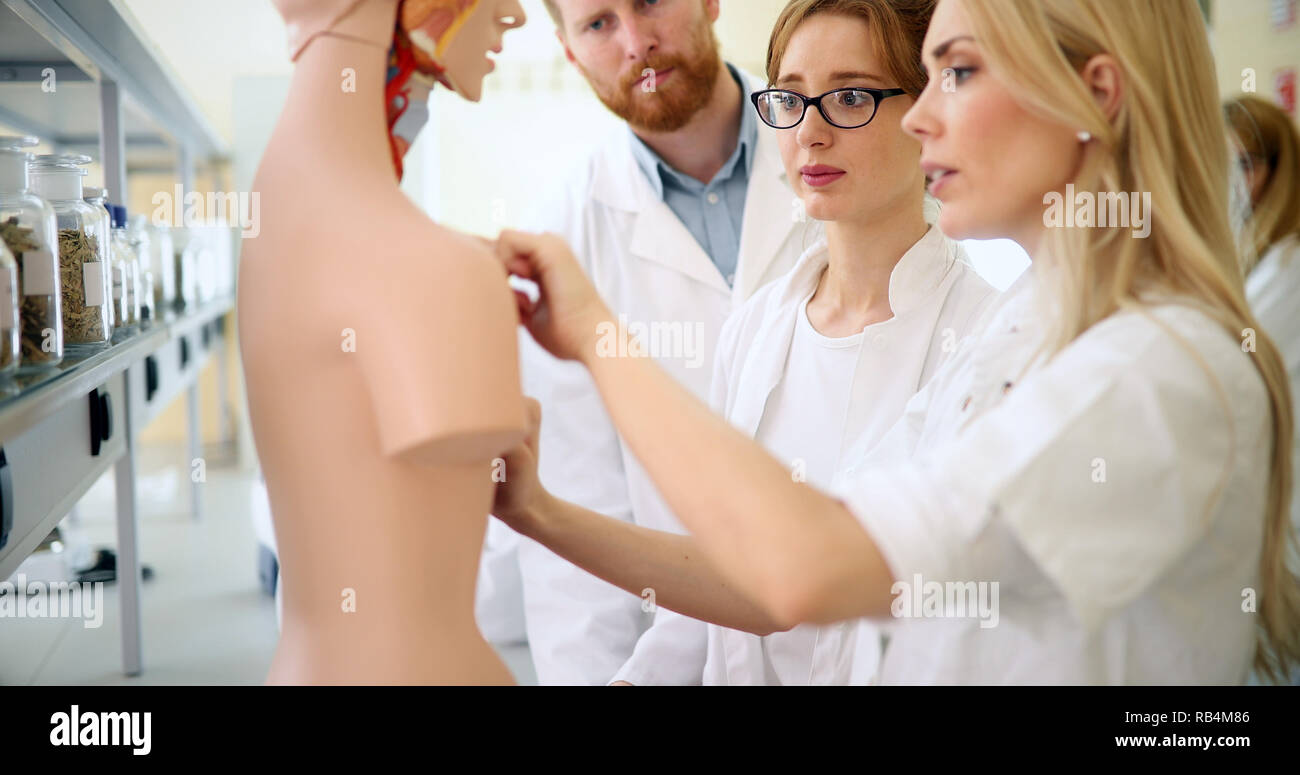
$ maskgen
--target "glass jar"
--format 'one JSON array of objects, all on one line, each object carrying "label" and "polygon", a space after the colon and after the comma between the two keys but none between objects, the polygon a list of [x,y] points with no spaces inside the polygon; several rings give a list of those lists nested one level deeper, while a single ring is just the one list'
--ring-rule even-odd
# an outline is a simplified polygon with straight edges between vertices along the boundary
[{"label": "glass jar", "polygon": [[79,166],[91,162],[88,156],[47,155],[37,157],[29,166],[32,192],[48,201],[55,211],[58,230],[58,248],[64,346],[69,355],[86,355],[105,348],[111,343],[112,327],[108,272],[108,237],[97,209],[84,201],[83,178],[87,172]]},{"label": "glass jar", "polygon": [[175,266],[177,289],[177,295],[173,307],[179,312],[188,310],[192,312],[198,307],[198,258],[203,246],[201,236],[196,228],[183,228],[177,230],[175,237]]},{"label": "glass jar", "polygon": [[146,270],[141,273],[140,294],[140,321],[141,327],[150,326],[155,319],[155,303],[154,276],[152,271]]},{"label": "glass jar", "polygon": [[137,262],[133,269],[132,281],[137,298],[136,303],[139,313],[139,322],[143,322],[143,311],[146,305],[143,299],[144,273],[150,268],[153,252],[152,235],[147,216],[140,214],[128,218],[127,235],[133,246],[137,257]]},{"label": "glass jar", "polygon": [[37,144],[35,138],[0,137],[0,236],[14,256],[17,266],[17,293],[19,301],[20,372],[36,371],[58,365],[63,359],[62,311],[59,272],[57,219],[53,208],[49,203],[30,192],[28,166],[31,154],[22,149]]},{"label": "glass jar", "polygon": [[138,328],[140,320],[139,275],[139,259],[135,245],[128,235],[126,211],[122,205],[112,205],[110,211],[113,215],[112,243],[113,253],[112,281],[116,314],[115,327],[119,332],[119,338],[134,333]]},{"label": "glass jar", "polygon": [[153,301],[152,305],[156,318],[158,311],[172,308],[177,295],[175,275],[175,252],[171,228],[165,225],[153,224],[150,228],[150,256],[147,266],[142,266],[153,278]]},{"label": "glass jar", "polygon": [[20,360],[19,309],[18,305],[17,262],[3,240],[0,240],[0,376],[12,374],[18,367]]},{"label": "glass jar", "polygon": [[[215,251],[205,242],[196,259],[196,272],[197,276],[196,289],[196,297],[200,305],[207,304],[215,298],[217,271],[217,256]],[[206,237],[210,238],[215,235],[210,231]]]},{"label": "glass jar", "polygon": [[108,209],[107,198],[108,193],[107,189],[90,186],[83,186],[83,199],[95,209],[102,226],[102,233],[108,237],[105,241],[109,254],[107,263],[105,267],[105,276],[108,299],[110,327],[116,324],[116,311],[113,306],[115,302],[112,290],[112,240],[111,235],[112,217]]}]

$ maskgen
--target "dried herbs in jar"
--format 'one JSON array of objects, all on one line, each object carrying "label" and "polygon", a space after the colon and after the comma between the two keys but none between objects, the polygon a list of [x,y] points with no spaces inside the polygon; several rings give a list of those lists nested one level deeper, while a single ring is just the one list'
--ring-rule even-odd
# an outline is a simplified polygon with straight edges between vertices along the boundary
[{"label": "dried herbs in jar", "polygon": [[36,241],[33,230],[19,224],[18,217],[11,217],[0,223],[0,236],[14,255],[17,266],[17,284],[19,297],[21,358],[23,367],[53,365],[62,360],[60,298],[55,288],[56,267],[53,256]]},{"label": "dried herbs in jar", "polygon": [[105,264],[100,261],[99,245],[96,237],[77,228],[60,228],[59,233],[59,271],[61,283],[63,331],[66,345],[103,344],[110,338],[106,328],[108,321],[103,307],[106,301]]}]

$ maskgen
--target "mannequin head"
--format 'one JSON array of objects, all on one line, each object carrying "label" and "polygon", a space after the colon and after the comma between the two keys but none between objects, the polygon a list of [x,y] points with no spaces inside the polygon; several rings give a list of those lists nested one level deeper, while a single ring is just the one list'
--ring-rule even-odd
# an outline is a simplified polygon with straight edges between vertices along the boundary
[{"label": "mannequin head", "polygon": [[436,80],[474,103],[481,98],[483,78],[494,68],[486,53],[502,50],[504,31],[522,26],[526,18],[518,0],[272,0],[286,23],[291,59],[296,62],[315,40],[325,37],[347,44],[363,44],[387,53],[387,65],[379,63],[375,74],[381,75],[390,153],[398,179],[403,176],[403,157],[428,119],[428,98]]},{"label": "mannequin head", "polygon": [[[527,19],[518,0],[352,0],[272,0],[286,24],[291,59],[296,61],[311,42],[320,36],[333,34],[387,48],[393,45],[395,36],[409,42],[416,68],[425,75],[437,77],[467,100],[478,101],[481,97],[483,79],[494,67],[486,55],[490,51],[501,51],[504,32],[522,25]],[[360,17],[392,12],[396,4],[400,32],[387,31],[383,39],[374,38],[353,25]]]},{"label": "mannequin head", "polygon": [[399,25],[411,42],[416,62],[424,73],[437,75],[451,88],[467,100],[477,102],[481,98],[483,78],[494,69],[494,63],[486,56],[490,52],[501,53],[505,31],[523,26],[527,18],[518,0],[403,0],[399,13]]}]

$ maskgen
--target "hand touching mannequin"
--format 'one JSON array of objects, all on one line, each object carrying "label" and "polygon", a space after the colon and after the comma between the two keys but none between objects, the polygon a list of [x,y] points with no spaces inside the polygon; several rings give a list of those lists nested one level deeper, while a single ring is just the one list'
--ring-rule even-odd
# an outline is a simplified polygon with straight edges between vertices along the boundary
[{"label": "hand touching mannequin", "polygon": [[[433,223],[400,192],[395,165],[406,146],[389,135],[405,111],[394,109],[392,94],[410,94],[404,80],[433,77],[475,101],[491,64],[484,54],[524,18],[516,0],[413,0],[401,9],[410,36],[394,35],[399,0],[275,0],[288,28],[296,69],[287,101],[254,183],[263,203],[261,234],[245,244],[239,287],[240,340],[252,425],[272,504],[284,586],[283,632],[267,680],[271,683],[509,683],[512,677],[481,637],[473,618],[477,565],[493,492],[492,461],[526,432],[516,350],[517,317],[504,272],[481,242]],[[425,44],[415,69],[389,67]]]},{"label": "hand touching mannequin", "polygon": [[[1213,59],[1201,9],[1193,2],[1116,3],[1109,0],[939,0],[921,50],[929,82],[900,123],[919,143],[931,193],[945,204],[937,224],[953,239],[1013,238],[1034,258],[1031,270],[1008,290],[876,445],[840,471],[826,491],[795,480],[784,463],[697,400],[648,357],[613,357],[596,333],[614,317],[561,237],[506,233],[497,249],[511,271],[539,281],[540,302],[521,301],[533,338],[555,356],[578,361],[590,372],[614,423],[692,536],[671,536],[691,565],[718,572],[760,617],[740,626],[776,629],[862,617],[892,617],[878,681],[887,684],[1225,684],[1242,682],[1252,663],[1268,678],[1285,677],[1300,660],[1300,585],[1285,553],[1295,540],[1290,527],[1292,404],[1280,351],[1247,306],[1228,208],[1228,162]],[[589,519],[514,475],[494,512],[514,528],[609,578],[606,556],[582,556],[582,536],[610,537],[619,523]],[[1157,217],[1147,222],[1051,224],[1042,205],[1076,186],[1079,191],[1143,191]],[[675,547],[641,537],[648,550],[622,552],[648,572]],[[510,453],[511,475],[538,457],[532,442]],[[954,589],[983,587],[994,601],[954,603]],[[673,600],[650,579],[657,606],[674,610],[688,595]],[[1242,589],[1258,592],[1258,613],[1242,617]],[[1258,333],[1253,352],[1242,351],[1242,331]]]}]

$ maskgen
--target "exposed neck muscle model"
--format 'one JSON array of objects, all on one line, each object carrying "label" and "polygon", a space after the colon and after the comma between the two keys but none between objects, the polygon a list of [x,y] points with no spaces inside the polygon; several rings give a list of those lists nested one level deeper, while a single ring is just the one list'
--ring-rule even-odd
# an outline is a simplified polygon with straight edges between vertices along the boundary
[{"label": "exposed neck muscle model", "polygon": [[238,293],[239,338],[254,436],[269,492],[281,565],[283,624],[268,683],[509,683],[511,676],[477,630],[473,613],[477,567],[493,490],[493,460],[523,437],[526,425],[517,365],[515,304],[503,269],[477,240],[433,223],[399,191],[385,106],[385,88],[398,0],[275,0],[288,25],[296,67],[286,104],[255,179],[262,203],[260,235],[244,242]]}]

